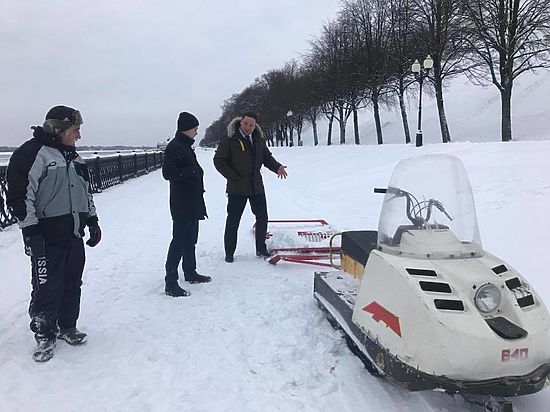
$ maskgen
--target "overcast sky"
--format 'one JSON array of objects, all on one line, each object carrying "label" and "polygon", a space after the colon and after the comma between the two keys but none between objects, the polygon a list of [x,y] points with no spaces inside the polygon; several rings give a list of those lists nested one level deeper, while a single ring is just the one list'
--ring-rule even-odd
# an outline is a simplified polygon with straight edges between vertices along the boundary
[{"label": "overcast sky", "polygon": [[201,120],[200,137],[206,127],[221,114],[220,105],[230,96],[241,91],[269,69],[277,68],[308,50],[308,41],[320,32],[323,23],[337,15],[339,0],[236,0],[232,1],[196,0],[128,0],[62,1],[0,0],[0,93],[1,99],[0,122],[0,145],[18,145],[31,136],[30,126],[41,124],[48,109],[58,103],[78,108],[84,119],[80,144],[101,145],[152,145],[173,135],[178,113],[185,110],[193,113]]}]

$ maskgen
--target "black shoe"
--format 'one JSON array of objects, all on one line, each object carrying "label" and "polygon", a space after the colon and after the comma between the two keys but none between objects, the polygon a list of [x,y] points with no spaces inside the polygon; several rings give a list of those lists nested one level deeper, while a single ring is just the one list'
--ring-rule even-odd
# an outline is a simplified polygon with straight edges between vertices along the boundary
[{"label": "black shoe", "polygon": [[212,280],[210,276],[201,275],[195,272],[195,273],[189,276],[185,276],[185,280],[190,283],[192,284],[197,283],[207,283],[211,281]]},{"label": "black shoe", "polygon": [[229,263],[233,263],[234,261],[234,257],[232,256],[227,255],[229,256],[225,256],[225,262]]},{"label": "black shoe", "polygon": [[55,337],[46,337],[35,333],[35,339],[37,343],[37,346],[32,355],[35,362],[47,362],[53,357],[54,353],[54,349],[56,345],[56,341]]},{"label": "black shoe", "polygon": [[165,290],[165,294],[172,297],[185,297],[190,296],[189,292],[182,288],[177,284],[173,285],[166,285]]},{"label": "black shoe", "polygon": [[256,256],[258,257],[269,258],[273,256],[273,254],[269,251],[267,249],[260,251],[256,251]]},{"label": "black shoe", "polygon": [[57,334],[57,338],[63,340],[69,344],[74,346],[79,345],[85,343],[87,338],[87,334],[78,330],[75,326],[72,328],[60,329]]}]

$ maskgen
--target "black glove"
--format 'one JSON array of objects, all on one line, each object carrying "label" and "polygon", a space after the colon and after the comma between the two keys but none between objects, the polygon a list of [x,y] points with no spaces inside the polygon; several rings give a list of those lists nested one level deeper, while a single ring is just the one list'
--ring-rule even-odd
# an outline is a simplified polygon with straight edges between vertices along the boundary
[{"label": "black glove", "polygon": [[89,232],[90,236],[86,244],[91,247],[94,247],[100,242],[102,235],[100,227],[97,225],[89,227]]},{"label": "black glove", "polygon": [[25,254],[31,257],[40,258],[45,257],[46,253],[45,248],[45,242],[44,237],[40,234],[36,234],[29,236],[24,236]]}]

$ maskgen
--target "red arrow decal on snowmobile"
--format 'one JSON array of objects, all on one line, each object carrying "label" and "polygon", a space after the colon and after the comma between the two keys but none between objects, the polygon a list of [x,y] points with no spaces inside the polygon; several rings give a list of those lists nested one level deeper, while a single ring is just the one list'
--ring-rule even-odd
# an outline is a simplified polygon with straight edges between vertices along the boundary
[{"label": "red arrow decal on snowmobile", "polygon": [[391,329],[400,337],[402,336],[401,333],[399,318],[382,306],[375,301],[374,301],[363,308],[363,310],[373,315],[373,319],[377,322],[383,321],[387,326]]}]

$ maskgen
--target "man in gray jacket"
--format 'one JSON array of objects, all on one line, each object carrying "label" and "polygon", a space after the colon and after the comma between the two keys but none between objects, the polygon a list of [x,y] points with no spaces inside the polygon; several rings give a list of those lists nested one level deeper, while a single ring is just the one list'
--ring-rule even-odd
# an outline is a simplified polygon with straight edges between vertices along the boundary
[{"label": "man in gray jacket", "polygon": [[37,347],[33,355],[34,361],[43,362],[52,358],[57,337],[72,345],[83,344],[87,335],[76,328],[80,307],[82,276],[85,260],[83,239],[85,226],[89,227],[90,238],[86,243],[93,248],[102,239],[92,195],[89,191],[89,175],[86,163],[76,152],[75,143],[80,137],[81,114],[77,110],[64,106],[56,106],[48,111],[43,126],[34,127],[33,137],[18,148],[11,156],[7,171],[7,204],[22,230],[25,252],[31,259],[32,290],[29,311],[31,319],[30,328],[35,334]]}]

